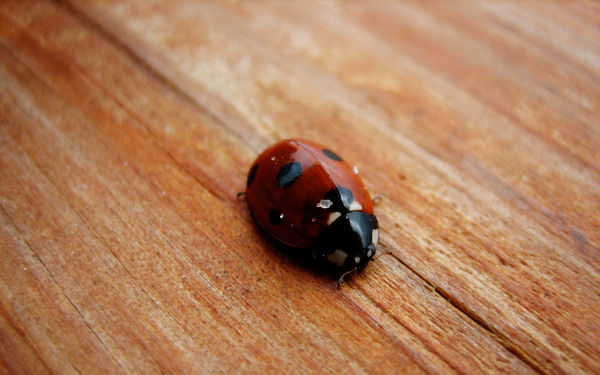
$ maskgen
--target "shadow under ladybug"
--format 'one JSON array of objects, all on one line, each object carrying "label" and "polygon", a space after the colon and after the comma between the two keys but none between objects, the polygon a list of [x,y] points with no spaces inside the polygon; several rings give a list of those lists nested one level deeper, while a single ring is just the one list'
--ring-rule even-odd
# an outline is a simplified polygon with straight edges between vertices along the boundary
[{"label": "shadow under ladybug", "polygon": [[[347,275],[361,271],[371,261],[375,260],[378,231],[378,224],[375,216],[357,212],[351,212],[340,217],[325,229],[316,244],[306,248],[299,248],[287,245],[273,238],[262,226],[258,225],[259,231],[264,234],[279,252],[283,253],[294,263],[310,269],[318,274],[328,274],[336,278],[339,289]],[[245,193],[238,193],[238,199],[244,199]],[[249,213],[253,220],[259,224],[253,214]]]}]

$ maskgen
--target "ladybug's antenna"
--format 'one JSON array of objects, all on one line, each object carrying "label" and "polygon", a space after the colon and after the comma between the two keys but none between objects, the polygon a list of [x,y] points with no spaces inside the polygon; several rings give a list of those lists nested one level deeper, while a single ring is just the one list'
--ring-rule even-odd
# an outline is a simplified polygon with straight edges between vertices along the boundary
[{"label": "ladybug's antenna", "polygon": [[[353,269],[345,272],[341,275],[337,281],[337,289],[340,289],[344,278],[349,274],[356,272],[359,269]],[[385,255],[392,255],[393,257],[393,252],[389,250],[383,253],[382,253],[375,258],[371,257],[370,259],[371,261],[375,261],[381,257]]]},{"label": "ladybug's antenna", "polygon": [[337,281],[337,289],[340,289],[344,278],[347,275],[356,271],[356,269],[352,269],[352,270],[347,271],[342,274]]}]

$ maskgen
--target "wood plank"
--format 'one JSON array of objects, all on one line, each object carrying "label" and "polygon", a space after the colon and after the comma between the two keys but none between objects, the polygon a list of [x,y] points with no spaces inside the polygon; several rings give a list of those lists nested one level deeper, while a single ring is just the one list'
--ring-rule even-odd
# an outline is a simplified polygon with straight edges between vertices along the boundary
[{"label": "wood plank", "polygon": [[[2,353],[18,353],[3,366],[53,372],[294,372],[475,373],[586,373],[600,370],[598,243],[598,132],[593,123],[599,88],[590,78],[598,69],[593,53],[583,48],[593,41],[593,29],[563,21],[564,29],[589,36],[569,50],[572,33],[549,44],[526,24],[546,25],[535,9],[512,20],[517,4],[430,8],[416,4],[321,4],[157,2],[96,3],[7,2],[0,7],[1,165],[2,242],[9,251],[1,291],[6,298],[19,291],[12,305],[1,304]],[[382,224],[382,250],[393,250],[393,257],[383,257],[337,292],[328,275],[313,272],[277,249],[255,226],[234,194],[243,188],[246,168],[263,146],[294,134],[328,143],[350,160],[356,160],[370,189],[385,198],[376,210]],[[530,48],[510,71],[496,65],[525,47]],[[15,312],[33,301],[42,307],[40,312]],[[542,7],[548,17],[559,17],[551,7]],[[18,278],[25,267],[33,278]],[[503,36],[507,24],[518,30]],[[472,61],[456,63],[470,53]]]},{"label": "wood plank", "polygon": [[[593,307],[584,314],[593,318],[578,326],[582,306],[598,306],[598,180],[597,169],[588,167],[595,159],[581,160],[586,150],[593,150],[598,143],[596,133],[577,126],[578,115],[590,120],[583,110],[565,117],[562,106],[540,106],[547,96],[538,99],[539,83],[529,82],[531,92],[518,98],[536,101],[515,120],[475,96],[481,92],[470,92],[420,65],[424,58],[414,61],[393,49],[398,42],[384,43],[338,16],[336,6],[333,12],[314,7],[284,6],[261,7],[207,4],[162,8],[159,2],[152,7],[134,5],[115,8],[103,2],[94,7],[87,3],[83,8],[152,65],[202,104],[202,88],[234,104],[256,133],[295,134],[323,137],[321,126],[303,128],[305,124],[328,123],[327,140],[336,144],[345,144],[352,158],[371,167],[362,174],[389,200],[380,215],[401,229],[384,237],[384,244],[398,252],[402,260],[476,318],[517,348],[523,357],[545,371],[561,369],[568,372],[598,367],[596,348],[598,325],[590,324],[599,314]],[[559,117],[553,122],[564,134],[582,128],[576,139],[586,147],[561,150],[547,135],[548,129],[524,132],[522,124],[544,124],[546,117],[530,118],[531,110]],[[429,10],[404,13],[392,8],[391,17],[403,16],[401,23],[374,19],[392,37],[405,30],[389,33],[389,25],[408,24],[418,31]],[[412,122],[407,119],[406,98],[415,96],[419,102],[416,108],[428,108],[433,115],[417,123],[408,138],[403,133]],[[364,90],[352,82],[357,73],[376,78],[374,90]],[[387,96],[389,81],[401,88],[400,97],[381,104],[376,101],[380,95]],[[455,52],[458,56],[469,53],[498,62],[497,52],[468,49]],[[522,76],[498,68],[493,72],[504,81],[522,82]],[[366,144],[377,144],[382,149],[376,157],[361,152]],[[467,38],[437,41],[437,45],[458,45]],[[569,79],[585,83],[585,73],[570,72]],[[454,30],[446,28],[433,35],[448,37]],[[546,61],[546,65],[561,70],[564,63]],[[295,51],[293,36],[306,38]],[[549,75],[549,80],[560,87],[562,78]],[[157,7],[166,12],[164,17],[155,17]],[[498,88],[499,80],[480,87]],[[346,134],[361,134],[359,143]],[[477,73],[472,69],[462,69],[462,75]],[[592,83],[587,94],[598,93]],[[316,18],[317,32],[309,29]],[[501,91],[496,93],[499,100],[505,97]],[[381,14],[391,9],[381,6]],[[272,51],[288,52],[283,56]],[[437,19],[424,24],[432,26]]]},{"label": "wood plank", "polygon": [[[185,358],[200,350],[211,350],[214,366],[201,362],[203,368],[231,371],[242,363],[254,370],[282,368],[311,369],[323,367],[324,371],[346,367],[348,371],[356,372],[383,361],[377,368],[397,368],[451,371],[448,355],[439,349],[445,342],[431,342],[416,326],[408,330],[395,322],[394,331],[382,336],[373,326],[373,319],[357,310],[352,299],[336,297],[337,306],[331,306],[332,284],[321,277],[317,298],[306,292],[309,286],[299,281],[309,275],[279,255],[288,269],[273,269],[267,264],[256,264],[256,254],[245,260],[241,257],[262,250],[260,258],[268,259],[272,254],[264,254],[264,241],[254,229],[255,249],[246,249],[239,243],[226,244],[228,238],[248,240],[242,229],[252,225],[239,203],[233,203],[237,216],[230,214],[232,203],[222,203],[208,190],[198,191],[198,176],[187,175],[185,165],[177,163],[154,142],[151,135],[130,113],[138,98],[124,106],[107,98],[104,90],[66,56],[62,62],[54,46],[40,46],[40,42],[19,32],[20,54],[34,69],[9,65],[10,72],[3,81],[13,85],[7,91],[27,96],[13,99],[15,103],[27,103],[42,119],[29,118],[16,110],[9,132],[13,140],[26,145],[26,151],[53,181],[59,191],[107,247],[98,256],[116,257],[126,270],[110,272],[141,281],[140,290],[176,322],[187,322],[186,326],[171,329],[189,329],[187,334],[197,342],[193,345],[179,337],[169,339],[161,335],[160,349],[145,335],[156,335],[153,329],[143,329],[137,325],[140,344],[128,345],[151,357],[161,371],[194,370]],[[446,342],[467,328],[466,347],[491,347],[487,351],[493,360],[465,357],[464,368],[493,367],[527,370],[522,363],[428,288],[424,293],[445,308],[431,310],[461,325],[437,328]],[[100,45],[110,53],[111,61],[125,61],[110,72],[116,80],[132,63],[92,36],[79,42],[97,55]],[[138,92],[154,93],[150,107],[160,112],[169,90],[137,72],[146,89]],[[129,372],[137,361],[145,361],[107,343],[108,351],[124,362]],[[212,319],[220,325],[216,328],[196,311],[211,306],[224,306],[233,312],[217,311],[222,316]],[[279,297],[271,294],[280,287],[282,279],[294,308],[278,305]],[[180,122],[171,115],[155,118],[151,126],[158,126],[167,117],[176,129],[187,128],[189,117]],[[225,133],[207,124],[203,127],[212,134],[203,137],[208,145]],[[230,339],[212,337],[209,344],[192,332],[220,332]],[[254,274],[275,273],[267,286],[255,285]],[[64,26],[70,23],[51,12],[39,17],[55,20]],[[117,296],[107,302],[116,305],[133,303],[138,297],[123,301]],[[284,275],[293,271],[300,274],[291,286]],[[212,212],[226,217],[198,217],[197,212]],[[36,36],[48,44],[48,30],[41,30]],[[304,306],[307,300],[320,302],[308,312]],[[168,206],[157,211],[166,198],[178,209]],[[414,337],[409,345],[398,340],[406,335]],[[213,239],[223,237],[224,227],[231,231],[219,244]],[[216,247],[225,258],[209,257]],[[32,72],[43,75],[48,82],[38,82]],[[170,342],[184,346],[181,352],[166,344]],[[211,227],[216,218],[229,226]],[[107,328],[96,322],[91,329],[102,331]],[[133,318],[121,313],[117,315],[127,323]],[[182,109],[190,106],[185,101],[175,100]],[[193,119],[197,122],[205,119],[195,111]],[[314,324],[335,320],[336,326]],[[230,340],[243,333],[241,344]],[[226,163],[233,174],[238,164]],[[153,266],[158,255],[161,260],[158,270]],[[182,282],[193,284],[180,292]],[[363,359],[359,353],[376,351]],[[58,166],[50,155],[56,155],[61,162]],[[39,121],[54,121],[41,128]],[[170,265],[170,258],[184,264]],[[10,76],[18,76],[18,82],[11,82]],[[55,95],[46,95],[51,86]],[[425,364],[415,358],[428,358]],[[18,122],[18,118],[27,118],[28,122]],[[202,240],[192,234],[203,233]],[[254,295],[249,304],[246,295]],[[201,248],[206,257],[196,253]],[[232,353],[243,357],[231,359]],[[95,150],[90,155],[83,150]],[[11,26],[7,18],[3,24]]]}]

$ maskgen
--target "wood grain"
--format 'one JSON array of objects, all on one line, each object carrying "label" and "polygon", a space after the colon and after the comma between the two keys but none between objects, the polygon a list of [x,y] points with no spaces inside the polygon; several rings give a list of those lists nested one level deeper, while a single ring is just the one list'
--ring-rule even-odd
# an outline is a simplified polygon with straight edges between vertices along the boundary
[{"label": "wood grain", "polygon": [[[600,372],[600,109],[600,10],[595,2],[347,2],[47,1],[24,1],[0,3],[0,240],[4,250],[0,268],[0,371],[8,373],[499,373],[583,374]],[[262,149],[277,140],[296,136],[325,143],[356,165],[372,194],[384,197],[375,209],[382,229],[380,251],[391,251],[337,290],[333,279],[282,251],[256,227],[236,193],[243,189],[248,166]]]}]

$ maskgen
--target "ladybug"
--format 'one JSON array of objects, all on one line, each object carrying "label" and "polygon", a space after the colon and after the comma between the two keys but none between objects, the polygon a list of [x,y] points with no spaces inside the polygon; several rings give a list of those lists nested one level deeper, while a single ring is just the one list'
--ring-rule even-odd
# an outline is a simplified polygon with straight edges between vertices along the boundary
[{"label": "ladybug", "polygon": [[277,241],[295,248],[311,249],[314,261],[330,263],[339,271],[338,286],[346,274],[357,271],[365,267],[375,254],[378,240],[378,222],[373,210],[373,202],[360,177],[356,166],[352,167],[337,154],[326,147],[310,141],[295,139],[289,139],[277,143],[269,147],[260,154],[250,167],[247,179],[246,198],[250,213],[262,228]]}]

